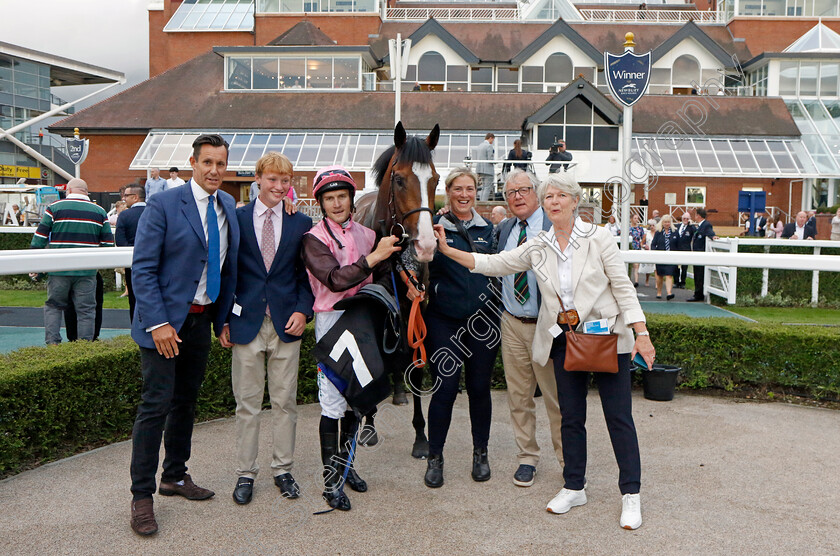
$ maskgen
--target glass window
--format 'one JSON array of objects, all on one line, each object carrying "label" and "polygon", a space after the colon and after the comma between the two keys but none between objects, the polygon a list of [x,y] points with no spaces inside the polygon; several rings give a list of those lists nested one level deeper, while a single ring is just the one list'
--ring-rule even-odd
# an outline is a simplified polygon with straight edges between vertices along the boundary
[{"label": "glass window", "polygon": [[725,140],[712,140],[711,143],[723,171],[728,172],[739,172],[740,169],[732,152],[729,145],[729,142]]},{"label": "glass window", "polygon": [[561,107],[560,109],[547,119],[545,123],[564,124],[565,122],[565,107]]},{"label": "glass window", "polygon": [[304,134],[290,134],[283,149],[282,153],[289,158],[293,165],[297,165],[304,138]]},{"label": "glass window", "polygon": [[537,150],[549,150],[555,142],[564,139],[564,130],[563,126],[557,125],[548,125],[542,124],[537,127]]},{"label": "glass window", "polygon": [[251,58],[238,58],[230,57],[228,60],[228,89],[251,89]]},{"label": "glass window", "polygon": [[469,137],[465,135],[452,135],[451,140],[451,144],[449,154],[449,160],[451,165],[462,165],[469,152]]},{"label": "glass window", "polygon": [[302,147],[300,153],[298,164],[302,166],[314,166],[315,164],[320,147],[322,138],[322,134],[315,133],[317,134],[308,134],[305,139]]},{"label": "glass window", "polygon": [[763,141],[750,141],[749,143],[757,162],[760,172],[765,173],[774,173],[778,171],[778,169],[775,164],[774,159],[768,148]]},{"label": "glass window", "polygon": [[468,78],[468,66],[452,65],[447,66],[447,81],[462,82],[466,82]]},{"label": "glass window", "polygon": [[445,78],[446,65],[443,56],[436,52],[430,51],[422,55],[418,64],[418,81],[425,82],[433,81],[438,82],[443,82],[447,79]]},{"label": "glass window", "polygon": [[560,53],[554,53],[547,58],[545,65],[545,81],[552,83],[567,83],[573,81],[573,65],[571,60],[566,54]]},{"label": "glass window", "polygon": [[795,172],[796,168],[792,159],[783,141],[767,141],[767,144],[779,169],[783,172]]},{"label": "glass window", "polygon": [[838,16],[838,4],[837,0],[814,0],[814,16],[819,17],[827,17]]},{"label": "glass window", "polygon": [[305,77],[306,71],[305,59],[301,58],[279,58],[279,72],[280,88],[287,89],[302,89],[305,85],[306,81]]},{"label": "glass window", "polygon": [[762,15],[769,16],[782,16],[786,15],[785,6],[785,0],[764,0],[764,9]]},{"label": "glass window", "polygon": [[732,140],[730,144],[740,166],[743,172],[756,172],[757,167],[746,141],[742,140]]},{"label": "glass window", "polygon": [[324,134],[316,165],[319,166],[324,166],[336,164],[338,156],[340,156],[339,150],[341,135],[335,134]]},{"label": "glass window", "polygon": [[619,131],[618,127],[593,127],[593,151],[618,151],[619,143]]},{"label": "glass window", "polygon": [[689,171],[699,171],[701,168],[699,160],[693,148],[693,141],[689,139],[681,142],[677,148],[677,152],[680,158],[684,170]]},{"label": "glass window", "polygon": [[415,65],[410,65],[407,67],[406,80],[407,81],[416,81],[417,79],[417,66]]},{"label": "glass window", "polygon": [[470,75],[471,79],[471,90],[479,92],[488,92],[492,91],[492,83],[493,71],[492,67],[471,67]]},{"label": "glass window", "polygon": [[779,94],[782,96],[796,96],[797,92],[798,66],[798,62],[788,62],[782,61],[780,63]]},{"label": "glass window", "polygon": [[838,70],[840,70],[840,64],[834,62],[820,63],[820,89],[819,93],[822,98],[827,96],[834,97],[838,96]]},{"label": "glass window", "polygon": [[686,205],[693,206],[705,206],[706,191],[706,187],[702,186],[690,186],[685,188],[685,197]]},{"label": "glass window", "polygon": [[248,133],[240,133],[235,135],[234,139],[230,144],[228,162],[230,166],[239,166],[247,148],[252,136]]},{"label": "glass window", "polygon": [[694,83],[698,84],[701,76],[699,63],[694,57],[687,55],[682,55],[675,60],[673,66],[673,76],[672,83],[674,86],[689,87]]},{"label": "glass window", "polygon": [[346,59],[336,58],[334,61],[334,78],[333,87],[337,89],[345,88],[346,89],[359,89],[359,59]]},{"label": "glass window", "polygon": [[278,89],[278,59],[274,57],[270,58],[253,58],[252,62],[253,66],[253,89],[262,90],[274,90]]},{"label": "glass window", "polygon": [[817,96],[817,91],[818,71],[819,65],[817,62],[802,62],[800,66],[799,96]]},{"label": "glass window", "polygon": [[332,58],[307,58],[307,88],[316,88],[320,89],[327,88],[331,88],[332,84]]},{"label": "glass window", "polygon": [[693,141],[699,160],[700,165],[704,172],[717,172],[719,168],[718,163],[713,151],[713,148],[709,140],[697,139]]},{"label": "glass window", "polygon": [[577,96],[566,104],[566,124],[580,124],[591,125],[592,121],[592,107],[588,100],[581,96]]},{"label": "glass window", "polygon": [[542,83],[543,79],[543,66],[521,66],[522,80],[523,83]]},{"label": "glass window", "polygon": [[241,165],[244,166],[255,166],[257,161],[263,154],[270,136],[267,134],[254,134],[243,158]]},{"label": "glass window", "polygon": [[591,144],[592,128],[588,126],[566,126],[566,144],[567,150],[583,150],[587,151],[591,150]]},{"label": "glass window", "polygon": [[498,85],[497,90],[500,92],[517,92],[519,87],[519,73],[518,68],[513,68],[499,67],[497,71],[498,78],[497,79]]},{"label": "glass window", "polygon": [[668,85],[670,88],[671,78],[671,68],[653,68],[651,72],[651,76],[650,81],[651,84]]}]

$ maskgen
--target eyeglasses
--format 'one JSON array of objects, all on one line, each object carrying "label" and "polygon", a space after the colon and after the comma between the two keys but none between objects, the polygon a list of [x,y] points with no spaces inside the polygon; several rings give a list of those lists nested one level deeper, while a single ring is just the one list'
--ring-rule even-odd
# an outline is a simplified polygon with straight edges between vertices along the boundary
[{"label": "eyeglasses", "polygon": [[529,195],[533,189],[533,187],[523,187],[506,191],[505,194],[506,198],[513,199],[518,194],[523,198]]}]

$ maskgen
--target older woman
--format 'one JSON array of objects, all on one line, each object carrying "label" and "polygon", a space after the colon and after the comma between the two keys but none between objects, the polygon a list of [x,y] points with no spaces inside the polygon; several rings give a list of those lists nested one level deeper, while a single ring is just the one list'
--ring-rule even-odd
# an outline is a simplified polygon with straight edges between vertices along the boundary
[{"label": "older woman", "polygon": [[[484,275],[472,274],[446,257],[437,254],[429,266],[430,275],[429,302],[425,317],[428,332],[426,340],[430,363],[437,387],[431,399],[428,412],[429,454],[424,482],[430,489],[443,486],[443,450],[451,420],[453,406],[458,393],[461,371],[463,366],[469,406],[473,446],[472,479],[479,482],[487,481],[491,475],[487,450],[491,420],[490,379],[498,348],[499,329],[498,308],[494,307],[499,292]],[[493,253],[495,247],[492,223],[484,220],[474,209],[478,176],[467,168],[457,168],[450,173],[445,182],[450,213],[436,217],[439,243],[453,246],[462,251]]]},{"label": "older woman", "polygon": [[[656,230],[651,245],[651,250],[673,251],[677,251],[678,234],[677,230],[672,227],[672,221],[670,215],[665,214],[656,226]],[[657,299],[661,299],[663,282],[666,288],[667,300],[673,299],[674,295],[672,292],[674,276],[677,272],[677,265],[669,264],[655,264],[656,276],[656,285]]]},{"label": "older woman", "polygon": [[831,226],[830,239],[833,240],[840,240],[840,208],[837,209],[836,215],[832,218],[831,222]]},{"label": "older woman", "polygon": [[[644,228],[641,225],[641,220],[638,214],[634,214],[631,218],[631,225],[629,229],[630,245],[631,250],[640,250],[646,247],[646,236]],[[634,288],[639,286],[639,273],[640,263],[632,263],[633,273]]]},{"label": "older woman", "polygon": [[[606,319],[610,327],[618,336],[618,373],[596,373],[601,402],[619,470],[619,486],[622,497],[621,527],[636,530],[642,523],[639,491],[641,471],[638,442],[631,411],[630,360],[638,352],[651,368],[656,354],[645,325],[645,318],[614,240],[607,230],[587,223],[576,216],[581,194],[580,186],[567,174],[553,174],[542,184],[540,194],[545,211],[552,223],[551,231],[541,237],[531,240],[514,250],[492,255],[466,253],[456,249],[445,240],[442,229],[436,228],[440,252],[475,272],[487,275],[502,275],[534,269],[542,299],[532,350],[534,360],[544,363],[553,358],[562,420],[562,439],[564,462],[564,488],[547,504],[547,511],[561,514],[586,503],[586,402],[590,373],[565,371],[566,334],[553,327],[559,320],[582,328],[584,322]],[[561,299],[566,311],[560,319]],[[560,330],[567,331],[570,325],[562,323]]]}]

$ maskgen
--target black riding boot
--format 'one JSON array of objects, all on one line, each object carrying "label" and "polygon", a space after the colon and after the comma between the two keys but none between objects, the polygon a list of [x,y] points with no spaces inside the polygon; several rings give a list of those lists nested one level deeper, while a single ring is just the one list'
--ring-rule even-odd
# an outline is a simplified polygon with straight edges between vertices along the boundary
[{"label": "black riding boot", "polygon": [[[323,474],[325,487],[323,495],[330,507],[343,511],[348,511],[352,508],[350,502],[343,490],[341,482],[341,473],[344,467],[336,461],[339,459],[338,452],[338,436],[337,432],[324,432],[324,420],[329,418],[322,417],[322,424],[320,432],[321,454],[322,461],[324,468]],[[337,428],[337,420],[329,419],[331,421],[335,421],[335,428]]]},{"label": "black riding boot", "polygon": [[[354,468],[353,464],[350,460],[350,450],[358,422],[355,415],[351,412],[346,412],[341,424],[342,430],[340,439],[341,441],[339,458],[346,466],[349,461],[349,468],[346,477],[346,484],[353,490],[357,492],[366,492],[368,488],[366,482],[360,478]],[[343,466],[341,470],[342,476],[344,472]],[[355,452],[353,458],[355,461]]]}]

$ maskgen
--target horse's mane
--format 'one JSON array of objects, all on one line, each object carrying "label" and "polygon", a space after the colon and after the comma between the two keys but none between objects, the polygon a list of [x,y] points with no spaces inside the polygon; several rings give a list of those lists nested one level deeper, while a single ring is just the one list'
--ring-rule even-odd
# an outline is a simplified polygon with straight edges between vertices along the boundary
[{"label": "horse's mane", "polygon": [[[432,152],[428,147],[424,139],[414,136],[408,136],[405,143],[401,149],[397,158],[395,164],[405,161],[418,162],[424,164],[432,164]],[[377,186],[378,187],[387,169],[396,147],[392,145],[380,155],[374,164],[373,172]]]}]

